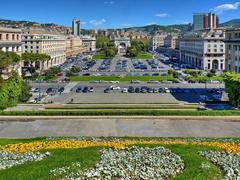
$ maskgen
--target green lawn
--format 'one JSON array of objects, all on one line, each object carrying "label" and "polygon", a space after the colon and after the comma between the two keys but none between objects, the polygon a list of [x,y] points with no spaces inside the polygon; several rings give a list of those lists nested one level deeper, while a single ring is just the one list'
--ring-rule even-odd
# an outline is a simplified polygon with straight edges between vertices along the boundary
[{"label": "green lawn", "polygon": [[108,81],[128,81],[135,80],[144,81],[155,80],[159,81],[166,80],[173,81],[176,79],[171,76],[126,76],[122,77],[116,76],[72,76],[71,78],[70,76],[70,81],[101,81],[99,80]]},{"label": "green lawn", "polygon": [[207,81],[214,80],[219,81],[223,81],[223,77],[215,76],[211,77],[203,76],[200,76],[196,77],[191,77],[190,80],[199,81]]},{"label": "green lawn", "polygon": [[[5,170],[0,170],[0,179],[5,180],[5,179],[9,180],[22,179],[20,180],[42,179],[52,179],[50,175],[50,170],[60,167],[67,166],[74,162],[81,162],[81,168],[86,168],[94,166],[99,159],[100,155],[99,151],[103,147],[94,148],[70,149],[62,149],[48,150],[51,154],[51,156],[42,161],[29,163],[23,165],[19,165]],[[198,155],[198,151],[213,150],[217,150],[216,148],[212,148],[208,147],[193,145],[160,145],[172,150],[172,151],[180,156],[183,160],[185,165],[185,169],[180,175],[172,179],[181,180],[191,179],[200,180],[205,179],[203,180],[221,179],[222,175],[220,170],[206,159]],[[0,144],[4,144],[20,142],[35,141],[39,139],[22,139],[11,139],[13,140],[0,139]],[[146,147],[155,147],[159,145],[140,145]],[[206,168],[202,165],[208,165],[208,168]]]},{"label": "green lawn", "polygon": [[103,54],[96,54],[95,55],[94,54],[92,58],[93,60],[106,59],[113,59],[113,57],[108,57]]},{"label": "green lawn", "polygon": [[140,53],[133,59],[153,59],[153,55],[148,53]]}]

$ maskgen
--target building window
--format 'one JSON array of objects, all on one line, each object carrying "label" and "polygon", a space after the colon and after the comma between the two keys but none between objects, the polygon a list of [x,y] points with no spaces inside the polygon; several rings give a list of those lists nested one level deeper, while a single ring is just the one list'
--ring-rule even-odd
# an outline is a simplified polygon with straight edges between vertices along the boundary
[{"label": "building window", "polygon": [[6,34],[6,40],[9,40],[9,34]]},{"label": "building window", "polygon": [[0,34],[0,40],[2,40],[2,34]]},{"label": "building window", "polygon": [[210,69],[211,68],[211,64],[209,62],[208,64],[208,69]]},{"label": "building window", "polygon": [[15,36],[16,35],[12,34],[12,40],[15,40]]}]

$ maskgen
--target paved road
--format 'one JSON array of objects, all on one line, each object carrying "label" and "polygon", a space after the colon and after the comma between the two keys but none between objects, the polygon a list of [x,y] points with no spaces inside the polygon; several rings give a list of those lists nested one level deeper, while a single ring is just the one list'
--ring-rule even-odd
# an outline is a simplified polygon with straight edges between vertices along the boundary
[{"label": "paved road", "polygon": [[145,136],[151,137],[155,136],[168,137],[184,136],[205,137],[240,137],[240,117],[0,117],[0,137],[13,138],[13,137],[24,138],[47,136]]}]

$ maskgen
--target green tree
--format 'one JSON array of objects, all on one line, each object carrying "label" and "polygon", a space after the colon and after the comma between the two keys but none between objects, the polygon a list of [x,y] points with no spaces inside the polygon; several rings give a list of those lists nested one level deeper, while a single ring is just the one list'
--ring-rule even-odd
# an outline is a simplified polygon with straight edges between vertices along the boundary
[{"label": "green tree", "polygon": [[139,51],[136,47],[132,46],[130,47],[128,47],[127,50],[127,55],[130,57],[136,57],[139,53]]},{"label": "green tree", "polygon": [[106,36],[99,36],[98,38],[97,36],[96,43],[96,47],[99,48],[104,48],[108,47],[108,46],[110,42],[109,38]]},{"label": "green tree", "polygon": [[82,69],[78,66],[74,66],[69,70],[73,73],[79,73],[81,70]]},{"label": "green tree", "polygon": [[27,82],[23,82],[22,85],[22,91],[19,97],[19,101],[22,102],[27,102],[31,96],[30,92],[31,88]]},{"label": "green tree", "polygon": [[0,51],[0,69],[3,69],[7,67],[12,64],[14,64],[20,61],[21,59],[21,57],[15,53],[13,52],[6,52]]},{"label": "green tree", "polygon": [[4,109],[8,107],[16,106],[17,104],[22,91],[22,78],[18,76],[18,74],[14,72],[11,78],[6,81],[3,82],[0,88],[0,109]]},{"label": "green tree", "polygon": [[117,53],[117,49],[114,47],[106,47],[108,48],[104,48],[103,51],[106,57],[114,57]]},{"label": "green tree", "polygon": [[240,103],[240,90],[239,92],[240,86],[240,76],[239,74],[231,73],[226,73],[224,77],[225,86],[225,90],[227,94],[228,93],[229,100],[231,105],[236,106],[234,107],[239,107]]}]

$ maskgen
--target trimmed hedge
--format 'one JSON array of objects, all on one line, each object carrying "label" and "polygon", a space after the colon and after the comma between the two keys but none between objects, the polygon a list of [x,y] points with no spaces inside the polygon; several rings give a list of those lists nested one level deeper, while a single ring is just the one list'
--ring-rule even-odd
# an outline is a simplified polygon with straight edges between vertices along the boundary
[{"label": "trimmed hedge", "polygon": [[154,80],[158,81],[167,80],[172,81],[177,80],[174,77],[170,76],[127,76],[123,77],[115,76],[73,76],[69,78],[71,79],[69,80],[74,81],[89,81],[93,80],[98,81],[102,80],[109,81],[127,81],[136,80],[145,81]]},{"label": "trimmed hedge", "polygon": [[229,110],[209,111],[211,110],[205,111],[198,111],[186,110],[182,111],[174,110],[158,110],[160,111],[152,110],[116,110],[88,111],[55,111],[51,110],[53,111],[0,111],[0,115],[5,116],[240,116],[240,110]]},{"label": "trimmed hedge", "polygon": [[48,107],[45,109],[60,110],[65,110],[63,109],[70,110],[68,109],[73,110],[82,109],[80,110],[89,109],[196,109],[200,106],[65,106],[63,107]]}]

